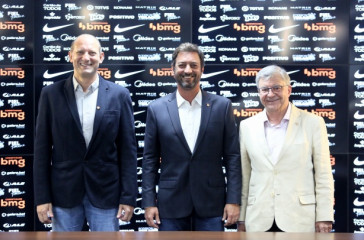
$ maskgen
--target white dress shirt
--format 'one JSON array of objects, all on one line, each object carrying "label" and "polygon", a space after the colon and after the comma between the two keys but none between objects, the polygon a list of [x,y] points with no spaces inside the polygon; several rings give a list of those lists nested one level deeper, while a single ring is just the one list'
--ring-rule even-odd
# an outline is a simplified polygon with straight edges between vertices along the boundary
[{"label": "white dress shirt", "polygon": [[267,118],[264,122],[265,135],[267,143],[269,147],[271,155],[270,156],[270,160],[274,166],[278,161],[280,159],[278,159],[281,149],[283,145],[288,125],[291,109],[291,104],[289,104],[288,108],[285,115],[279,124],[271,124],[268,119],[266,114],[265,117]]},{"label": "white dress shirt", "polygon": [[186,140],[192,153],[194,151],[195,145],[197,138],[200,126],[201,116],[202,94],[200,90],[196,96],[191,103],[191,104],[180,95],[177,90],[176,96],[179,115],[180,120],[182,129]]},{"label": "white dress shirt", "polygon": [[73,82],[75,94],[76,102],[82,128],[84,138],[85,138],[86,145],[88,148],[93,132],[94,121],[96,110],[97,100],[99,85],[99,77],[94,81],[87,90],[86,92],[83,91],[82,87],[73,76]]}]

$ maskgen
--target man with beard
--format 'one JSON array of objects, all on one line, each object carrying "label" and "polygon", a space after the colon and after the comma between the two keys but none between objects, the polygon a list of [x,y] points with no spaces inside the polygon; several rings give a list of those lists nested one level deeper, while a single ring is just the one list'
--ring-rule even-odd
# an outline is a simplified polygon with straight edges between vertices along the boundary
[{"label": "man with beard", "polygon": [[[177,86],[177,90],[171,94],[157,100],[149,105],[147,115],[144,148],[142,188],[142,204],[145,209],[145,217],[148,225],[163,231],[223,231],[225,226],[235,224],[238,218],[241,193],[241,168],[237,130],[230,100],[223,97],[208,93],[200,89],[200,79],[204,69],[204,55],[196,44],[182,43],[174,52],[172,56],[172,67]],[[226,170],[226,180],[223,170],[224,166]],[[156,186],[158,182],[158,193],[156,193]],[[158,180],[158,172],[160,168],[160,175]]]}]

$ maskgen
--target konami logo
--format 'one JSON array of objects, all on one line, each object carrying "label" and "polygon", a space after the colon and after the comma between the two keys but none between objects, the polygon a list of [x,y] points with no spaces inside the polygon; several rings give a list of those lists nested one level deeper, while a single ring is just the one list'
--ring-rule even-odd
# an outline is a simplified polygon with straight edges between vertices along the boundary
[{"label": "konami logo", "polygon": [[152,76],[173,76],[173,72],[172,68],[163,68],[155,70],[152,67],[149,72]]}]

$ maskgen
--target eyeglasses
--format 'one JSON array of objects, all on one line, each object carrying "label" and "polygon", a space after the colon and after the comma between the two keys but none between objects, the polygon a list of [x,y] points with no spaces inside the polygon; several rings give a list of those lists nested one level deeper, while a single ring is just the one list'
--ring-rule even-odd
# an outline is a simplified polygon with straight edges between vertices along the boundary
[{"label": "eyeglasses", "polygon": [[282,89],[285,86],[289,86],[287,85],[275,85],[277,86],[269,87],[264,87],[258,88],[259,93],[264,94],[268,94],[270,89],[273,93],[280,93]]}]

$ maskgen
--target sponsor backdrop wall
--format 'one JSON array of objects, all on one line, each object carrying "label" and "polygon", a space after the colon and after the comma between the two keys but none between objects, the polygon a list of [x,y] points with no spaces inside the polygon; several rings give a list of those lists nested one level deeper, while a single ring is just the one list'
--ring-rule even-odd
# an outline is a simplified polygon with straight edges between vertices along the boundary
[{"label": "sponsor backdrop wall", "polygon": [[[23,231],[42,230],[49,231],[51,226],[40,224],[34,211],[32,180],[33,140],[38,98],[42,88],[67,77],[73,71],[67,55],[72,40],[81,33],[91,33],[99,39],[106,57],[98,72],[105,78],[129,89],[133,100],[138,151],[138,175],[139,187],[138,206],[130,223],[120,222],[120,230],[125,231],[149,231],[143,216],[144,212],[140,207],[141,165],[147,105],[155,99],[164,96],[176,89],[170,65],[173,49],[182,42],[191,41],[200,45],[206,56],[205,72],[201,80],[202,89],[231,99],[237,124],[242,120],[262,110],[254,81],[255,74],[264,66],[275,63],[286,68],[292,80],[293,91],[291,99],[294,105],[323,117],[328,128],[332,164],[335,181],[335,219],[334,230],[338,232],[364,232],[364,65],[364,0],[358,0],[183,0],[90,0],[86,1],[36,0],[0,0],[0,157],[1,161],[0,200],[1,211],[0,222],[0,231]],[[235,231],[233,227],[225,231]]]}]

